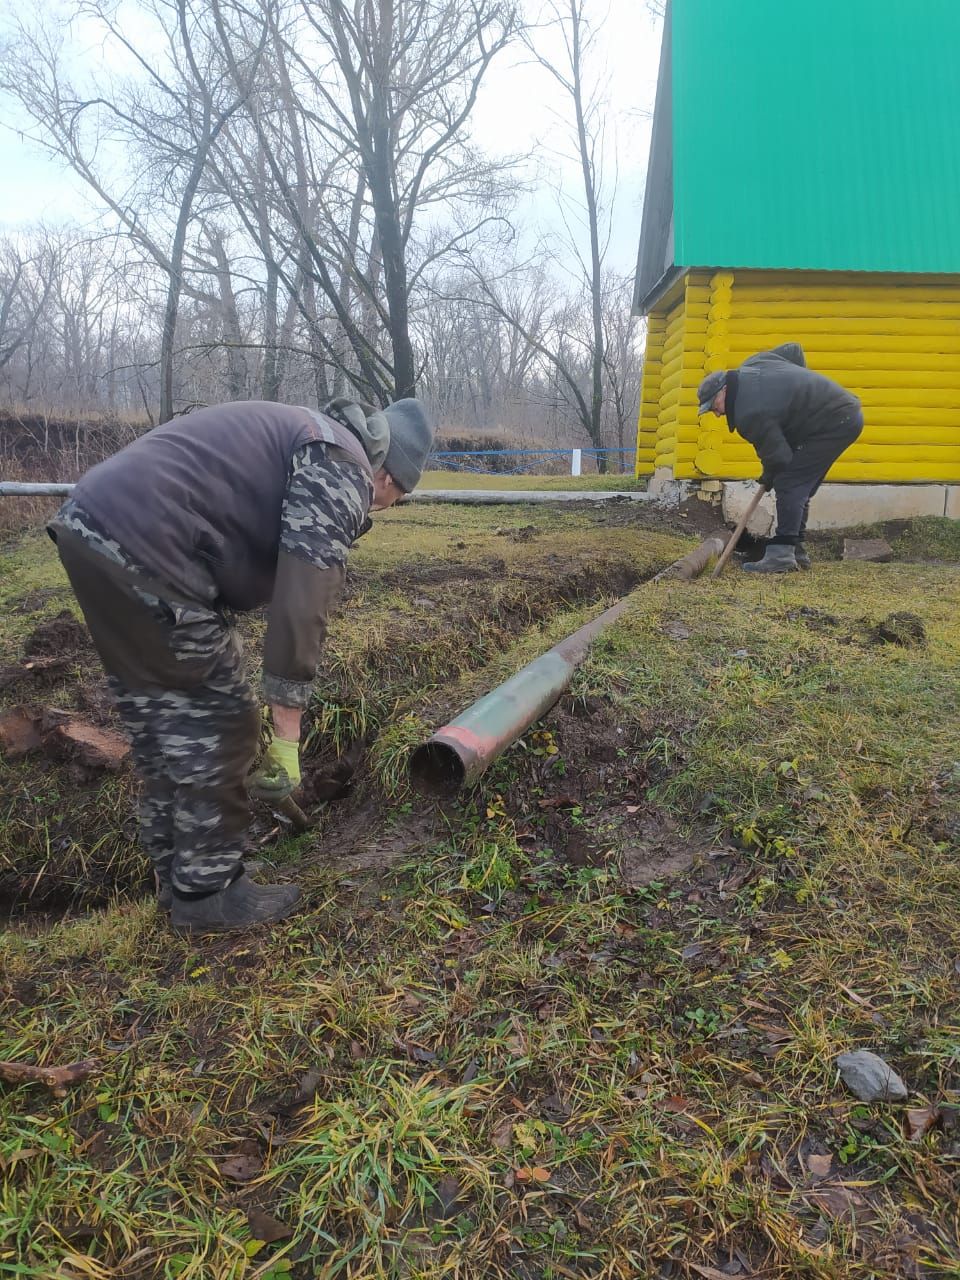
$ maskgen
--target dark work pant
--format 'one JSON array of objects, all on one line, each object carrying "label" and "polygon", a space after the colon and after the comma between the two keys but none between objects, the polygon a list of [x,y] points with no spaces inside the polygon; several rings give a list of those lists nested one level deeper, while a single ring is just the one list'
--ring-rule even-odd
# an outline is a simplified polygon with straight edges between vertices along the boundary
[{"label": "dark work pant", "polygon": [[795,450],[793,458],[788,466],[776,476],[774,483],[777,507],[777,531],[773,542],[783,544],[795,544],[804,538],[809,514],[810,501],[820,487],[831,466],[859,436],[863,427],[862,414],[837,422],[836,435],[811,437]]},{"label": "dark work pant", "polygon": [[117,711],[132,745],[134,762],[142,783],[139,818],[142,844],[162,879],[169,879],[177,892],[193,895],[213,892],[229,884],[240,873],[250,815],[245,780],[258,750],[260,722],[259,704],[243,675],[239,638],[223,616],[199,602],[195,606],[164,601],[124,580],[100,550],[87,546],[78,528],[75,538],[61,532],[57,548],[108,676]]}]

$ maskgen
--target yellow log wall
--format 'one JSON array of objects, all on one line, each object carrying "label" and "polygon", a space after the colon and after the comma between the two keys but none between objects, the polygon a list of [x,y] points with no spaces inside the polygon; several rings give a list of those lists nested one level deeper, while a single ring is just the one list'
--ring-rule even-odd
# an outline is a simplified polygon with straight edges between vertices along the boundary
[{"label": "yellow log wall", "polygon": [[690,271],[664,304],[648,318],[648,357],[644,370],[636,474],[649,474],[657,467],[669,467],[677,479],[745,479],[758,477],[761,469],[752,447],[728,429],[724,419],[697,417],[696,386],[707,371],[736,366],[755,352],[792,340],[802,343],[810,367],[829,376],[859,396],[864,406],[865,429],[857,443],[840,458],[827,478],[833,481],[871,483],[960,482],[960,277],[899,277],[779,272]]}]

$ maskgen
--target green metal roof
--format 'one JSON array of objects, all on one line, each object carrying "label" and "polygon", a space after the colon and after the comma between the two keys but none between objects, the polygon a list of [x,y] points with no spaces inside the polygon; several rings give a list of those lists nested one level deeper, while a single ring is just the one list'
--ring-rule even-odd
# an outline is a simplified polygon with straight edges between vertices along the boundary
[{"label": "green metal roof", "polygon": [[960,0],[809,0],[787,5],[775,0],[673,0],[667,19],[646,202],[664,204],[663,182],[672,182],[672,221],[666,231],[662,214],[648,226],[646,203],[643,236],[659,242],[642,246],[638,301],[653,287],[652,268],[714,266],[904,272],[960,273]]}]

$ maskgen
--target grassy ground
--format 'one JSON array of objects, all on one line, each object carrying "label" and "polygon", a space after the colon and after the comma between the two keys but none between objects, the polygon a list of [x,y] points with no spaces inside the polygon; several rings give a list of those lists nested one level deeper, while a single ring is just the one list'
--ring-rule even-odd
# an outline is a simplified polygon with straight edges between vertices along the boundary
[{"label": "grassy ground", "polygon": [[509,475],[452,471],[430,471],[423,476],[420,487],[430,489],[577,490],[630,490],[646,488],[646,479],[637,480],[632,474],[588,474],[577,477],[569,475],[535,475],[529,474]]},{"label": "grassy ground", "polygon": [[[933,564],[827,565],[787,579],[662,584],[639,593],[636,608],[595,647],[572,692],[460,802],[433,810],[403,790],[402,746],[584,617],[624,567],[599,575],[600,592],[546,590],[585,565],[629,559],[644,572],[690,545],[674,533],[587,513],[503,513],[426,509],[394,516],[358,550],[354,585],[327,675],[365,669],[368,715],[380,729],[349,800],[331,806],[320,832],[266,850],[306,885],[308,910],[265,936],[187,941],[173,937],[149,900],[126,897],[82,917],[22,919],[3,936],[0,1058],[55,1065],[96,1057],[100,1072],[59,1100],[41,1086],[0,1087],[0,1276],[249,1278],[312,1277],[812,1277],[960,1276],[960,1020],[957,1003],[960,926],[959,588],[954,571]],[[853,1046],[880,1052],[908,1081],[908,1104],[860,1105],[837,1080],[834,1055]],[[8,652],[18,651],[26,627],[15,601],[58,582],[45,545],[29,539],[3,562]],[[927,642],[914,648],[885,642],[877,624],[894,610],[922,618]],[[511,624],[510,596],[486,612],[477,602],[521,586],[532,609]],[[396,658],[376,664],[375,626],[401,637]],[[5,854],[13,857],[25,834],[7,829]],[[26,601],[54,611],[60,597]]]}]

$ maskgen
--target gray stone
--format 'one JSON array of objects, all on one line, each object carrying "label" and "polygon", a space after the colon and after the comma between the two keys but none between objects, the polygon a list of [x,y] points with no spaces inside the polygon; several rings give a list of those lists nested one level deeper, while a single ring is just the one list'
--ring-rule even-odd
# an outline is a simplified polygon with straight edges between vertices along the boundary
[{"label": "gray stone", "polygon": [[847,560],[881,563],[887,563],[893,559],[893,550],[890,544],[884,539],[844,539],[842,559]]},{"label": "gray stone", "polygon": [[836,1062],[845,1083],[860,1100],[865,1102],[882,1101],[904,1101],[908,1096],[907,1087],[899,1075],[879,1056],[866,1049],[838,1055]]}]

